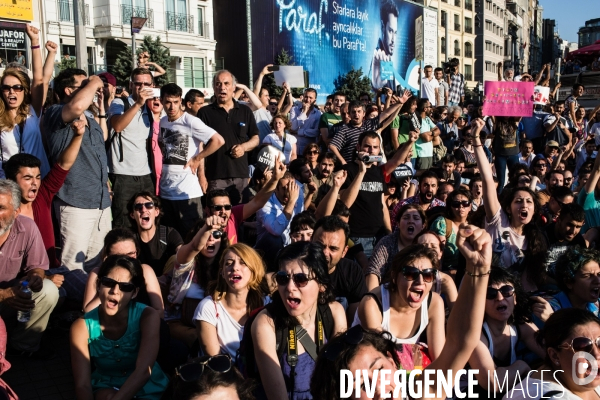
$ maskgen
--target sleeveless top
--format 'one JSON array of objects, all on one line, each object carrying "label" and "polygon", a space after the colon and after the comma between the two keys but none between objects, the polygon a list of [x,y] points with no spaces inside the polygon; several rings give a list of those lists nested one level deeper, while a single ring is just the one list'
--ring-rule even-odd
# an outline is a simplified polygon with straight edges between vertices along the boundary
[{"label": "sleeveless top", "polygon": [[494,355],[494,347],[491,333],[488,326],[487,322],[483,322],[483,328],[484,334],[488,341],[488,348],[492,356],[493,360],[497,367],[507,367],[513,364],[517,359],[515,350],[517,345],[518,339],[518,334],[513,325],[509,325],[510,337],[510,347],[511,349],[510,360],[506,359],[497,359]]},{"label": "sleeveless top", "polygon": [[[82,316],[85,321],[89,336],[88,342],[91,361],[95,367],[91,375],[91,380],[93,391],[105,388],[120,388],[134,371],[140,347],[141,334],[140,321],[145,305],[132,301],[129,305],[128,325],[126,331],[121,338],[114,340],[107,339],[103,335],[99,319],[98,307]],[[160,400],[169,383],[169,379],[155,361],[149,381],[136,393],[136,397],[153,400]]]},{"label": "sleeveless top", "polygon": [[[404,339],[398,338],[392,335],[392,340],[397,344],[415,344],[418,342],[421,335],[427,327],[428,323],[428,314],[427,299],[424,299],[420,309],[420,322],[418,331],[412,337]],[[383,284],[381,288],[383,312],[382,329],[385,331],[391,332],[390,327],[390,297],[388,289]],[[428,296],[432,296],[430,292]]]}]

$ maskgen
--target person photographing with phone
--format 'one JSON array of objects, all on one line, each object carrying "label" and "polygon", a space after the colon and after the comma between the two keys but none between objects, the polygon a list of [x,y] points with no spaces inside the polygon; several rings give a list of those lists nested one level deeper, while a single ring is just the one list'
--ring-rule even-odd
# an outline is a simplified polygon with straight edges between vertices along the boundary
[{"label": "person photographing with phone", "polygon": [[291,131],[297,138],[297,153],[301,154],[306,146],[312,143],[315,143],[319,135],[319,123],[322,114],[316,105],[317,91],[311,88],[305,90],[301,105],[292,107],[290,114]]}]

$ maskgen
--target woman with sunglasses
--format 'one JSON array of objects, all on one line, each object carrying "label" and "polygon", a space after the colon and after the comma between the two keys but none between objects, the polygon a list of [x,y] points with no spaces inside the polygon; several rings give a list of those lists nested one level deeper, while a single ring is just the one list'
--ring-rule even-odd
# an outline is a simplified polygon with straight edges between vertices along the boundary
[{"label": "woman with sunglasses", "polygon": [[[475,375],[479,385],[474,388],[481,398],[487,398],[488,387],[494,398],[500,398],[514,383],[517,375],[521,376],[525,375],[530,371],[530,367],[521,357],[525,349],[518,349],[518,341],[524,343],[530,351],[536,352],[537,356],[544,358],[543,349],[537,345],[534,335],[538,330],[529,317],[531,313],[529,309],[529,302],[519,283],[512,274],[499,267],[492,267],[488,284],[486,296],[484,321],[480,339],[469,360],[468,368],[480,371]],[[508,386],[498,387],[505,379],[509,382]]]},{"label": "woman with sunglasses", "polygon": [[429,358],[434,361],[440,354],[445,340],[444,336],[445,314],[443,301],[438,294],[432,292],[433,285],[436,278],[439,262],[437,253],[423,245],[410,245],[395,255],[391,266],[384,277],[383,284],[363,297],[352,325],[360,324],[364,328],[370,330],[378,330],[390,332],[392,339],[400,352],[407,346],[412,346],[417,344],[422,333],[426,332],[426,342],[429,348]]},{"label": "woman with sunglasses", "polygon": [[532,161],[530,167],[530,172],[532,176],[537,178],[536,183],[536,190],[542,190],[546,188],[545,184],[543,184],[545,175],[548,170],[549,165],[546,159],[540,156],[536,156]]},{"label": "woman with sunglasses", "polygon": [[193,360],[177,368],[176,371],[177,380],[174,385],[174,390],[172,396],[165,398],[181,400],[254,400],[255,398],[252,392],[254,386],[250,380],[245,380],[239,371],[234,366],[231,357],[222,354],[214,356],[203,356]]},{"label": "woman with sunglasses", "polygon": [[[274,275],[278,288],[272,297],[273,302],[258,314],[252,325],[253,346],[257,365],[266,398],[270,400],[291,399],[311,399],[309,383],[315,364],[316,355],[326,342],[337,333],[345,331],[347,327],[345,312],[341,304],[334,301],[326,261],[321,244],[312,242],[296,242],[282,249],[277,258],[278,272]],[[277,332],[283,329],[285,333],[284,339],[277,348]],[[303,343],[310,343],[312,350],[307,349]],[[297,339],[300,334],[305,334],[299,337],[309,337],[302,340]]]},{"label": "woman with sunglasses", "polygon": [[[105,258],[114,255],[118,255],[130,257],[136,259],[138,254],[138,250],[136,240],[134,235],[130,230],[123,228],[115,228],[105,235],[103,253]],[[144,279],[137,296],[135,300],[155,309],[163,319],[164,311],[164,304],[162,298],[160,286],[154,270],[148,264],[141,264]],[[100,305],[100,299],[96,284],[99,268],[94,268],[89,274],[84,293],[83,309],[87,313]]]},{"label": "woman with sunglasses", "polygon": [[[484,314],[485,298],[491,262],[491,238],[486,232],[473,226],[462,226],[459,235],[458,246],[467,261],[467,276],[462,282],[455,306],[448,319],[447,338],[440,355],[426,369],[437,371],[457,371],[463,368],[476,345],[481,333]],[[365,331],[356,325],[346,333],[330,340],[318,359],[311,383],[311,392],[316,399],[340,399],[340,370],[345,369],[352,371],[367,370],[371,380],[375,370],[390,370],[394,373],[401,368],[406,369],[401,363],[390,334],[380,329]],[[380,381],[375,384],[375,397],[368,397],[363,385],[360,399],[382,399],[383,395],[395,391],[393,378],[383,393],[379,393]],[[437,387],[429,387],[430,391],[435,393]]]},{"label": "woman with sunglasses", "polygon": [[318,159],[320,152],[319,146],[315,143],[310,143],[305,147],[303,152],[303,156],[308,162],[312,172],[313,172],[313,175],[318,173]]},{"label": "woman with sunglasses", "polygon": [[445,214],[435,219],[431,225],[431,230],[440,236],[446,238],[444,250],[444,255],[442,259],[442,270],[447,271],[453,269],[459,269],[459,252],[456,244],[457,234],[461,224],[466,223],[472,208],[472,195],[470,191],[464,188],[460,188],[449,194],[446,204]]},{"label": "woman with sunglasses", "polygon": [[425,229],[427,225],[426,216],[424,212],[418,204],[408,204],[401,207],[396,217],[396,220],[398,228],[388,235],[382,238],[377,244],[369,260],[369,264],[365,276],[366,285],[368,290],[372,290],[376,288],[380,285],[382,277],[385,276],[390,267],[391,262],[396,254],[403,249],[412,244],[416,236]]},{"label": "woman with sunglasses", "polygon": [[504,268],[509,268],[520,276],[522,284],[526,291],[536,291],[546,283],[547,275],[545,271],[545,263],[547,245],[543,234],[536,223],[540,212],[539,202],[536,193],[528,188],[515,188],[502,197],[501,203],[496,194],[491,166],[483,150],[479,134],[484,123],[480,118],[472,121],[474,133],[474,140],[475,154],[483,181],[483,190],[485,214],[486,214],[485,229],[492,237],[494,245],[494,251],[498,258],[498,265]]},{"label": "woman with sunglasses", "polygon": [[167,387],[169,380],[156,362],[159,345],[159,335],[160,317],[154,309],[134,300],[145,283],[141,264],[136,260],[127,256],[115,255],[105,259],[98,271],[96,289],[100,302],[98,306],[73,323],[71,330],[71,353],[72,367],[75,383],[76,398],[81,399],[113,400],[138,398],[159,400]]},{"label": "woman with sunglasses", "polygon": [[[54,66],[57,45],[52,42],[47,42],[45,47],[49,52],[44,66],[42,66],[42,51],[40,47],[39,29],[27,24],[26,33],[31,43],[31,61],[33,77],[31,81],[27,73],[17,68],[7,68],[0,79],[1,84],[2,98],[0,102],[0,163],[6,162],[11,156],[22,152],[32,154],[42,161],[40,169],[43,178],[51,170],[43,144],[39,121],[47,94],[49,82]],[[0,168],[0,175],[4,178],[4,173]]]},{"label": "woman with sunglasses", "polygon": [[270,301],[263,292],[261,285],[266,270],[266,266],[256,251],[243,243],[238,243],[228,247],[220,261],[220,267],[215,281],[211,282],[209,289],[210,296],[203,299],[197,307],[194,318],[201,347],[204,354],[212,356],[223,353],[235,357],[242,338],[244,325],[251,311],[260,307]]},{"label": "woman with sunglasses", "polygon": [[223,233],[223,218],[217,215],[199,221],[186,238],[186,242],[177,253],[168,295],[168,305],[165,311],[165,318],[169,325],[170,332],[172,337],[182,341],[191,348],[198,338],[194,320],[195,311],[199,302],[206,297],[209,292],[209,283],[217,279],[220,259],[228,245],[227,235]]},{"label": "woman with sunglasses", "polygon": [[[553,313],[538,334],[536,339],[539,345],[545,349],[544,364],[517,385],[503,398],[507,400],[544,399],[579,400],[598,399],[600,395],[600,380],[597,375],[592,375],[593,361],[600,359],[600,322],[594,314],[586,310],[578,309],[565,309]],[[587,353],[586,358],[582,356],[580,352]]]},{"label": "woman with sunglasses", "polygon": [[264,138],[262,143],[265,144],[271,145],[282,151],[284,155],[284,164],[288,165],[293,160],[297,158],[296,149],[296,143],[297,141],[296,137],[288,133],[291,128],[291,124],[288,118],[285,115],[279,114],[274,116],[270,124],[273,131]]},{"label": "woman with sunglasses", "polygon": [[[549,300],[550,305],[554,311],[565,308],[586,309],[594,314],[599,317],[600,280],[600,252],[594,249],[588,249],[577,246],[572,246],[556,260],[555,270],[555,274],[558,287],[561,291]],[[546,318],[541,318],[543,322]]]}]

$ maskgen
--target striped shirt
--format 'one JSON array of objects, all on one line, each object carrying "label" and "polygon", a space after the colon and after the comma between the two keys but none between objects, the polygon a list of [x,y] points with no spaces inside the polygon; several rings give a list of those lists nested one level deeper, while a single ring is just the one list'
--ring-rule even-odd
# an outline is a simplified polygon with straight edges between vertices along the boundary
[{"label": "striped shirt", "polygon": [[357,126],[349,124],[345,125],[337,131],[330,143],[338,149],[342,157],[347,162],[351,162],[357,146],[360,134],[368,130],[376,131],[379,127],[379,118],[377,117],[372,119],[364,120],[361,126]]},{"label": "striped shirt", "polygon": [[[83,136],[80,150],[75,162],[69,172],[63,185],[56,196],[73,207],[84,209],[104,209],[110,206],[110,199],[107,186],[108,176],[107,158],[103,133],[98,123],[92,118],[87,118],[87,124],[86,131]],[[70,126],[70,121],[64,122],[62,118],[62,110],[64,104],[50,106],[44,116],[44,132],[46,133],[51,163],[55,164],[62,153],[70,143],[74,134]]]},{"label": "striped shirt", "polygon": [[459,73],[455,74],[450,74],[450,85],[448,95],[448,102],[459,103],[461,102],[461,97],[464,97],[465,94],[464,89],[465,84],[464,83],[464,76]]}]

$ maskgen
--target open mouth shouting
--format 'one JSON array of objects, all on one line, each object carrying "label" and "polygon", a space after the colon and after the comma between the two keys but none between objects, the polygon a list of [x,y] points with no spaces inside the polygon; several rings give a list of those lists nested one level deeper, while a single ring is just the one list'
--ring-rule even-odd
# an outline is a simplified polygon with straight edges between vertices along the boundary
[{"label": "open mouth shouting", "polygon": [[288,296],[286,300],[287,305],[293,310],[299,308],[301,301],[299,298],[291,297],[293,296]]},{"label": "open mouth shouting", "polygon": [[118,300],[117,300],[113,298],[108,298],[106,304],[107,308],[113,310],[118,308],[118,304],[119,304]]},{"label": "open mouth shouting", "polygon": [[232,274],[229,279],[230,282],[235,285],[235,284],[239,283],[242,279],[242,276],[238,274]]},{"label": "open mouth shouting", "polygon": [[415,226],[413,225],[408,225],[407,228],[407,232],[409,235],[413,235],[415,231]]},{"label": "open mouth shouting", "polygon": [[590,293],[591,298],[595,301],[599,298],[600,298],[600,287],[592,287]]},{"label": "open mouth shouting", "polygon": [[529,214],[529,211],[524,209],[521,209],[518,215],[519,219],[521,222],[525,222],[528,218]]},{"label": "open mouth shouting", "polygon": [[408,297],[409,302],[416,303],[421,303],[421,302],[423,298],[424,290],[420,289],[410,289],[409,292],[409,299]]}]

